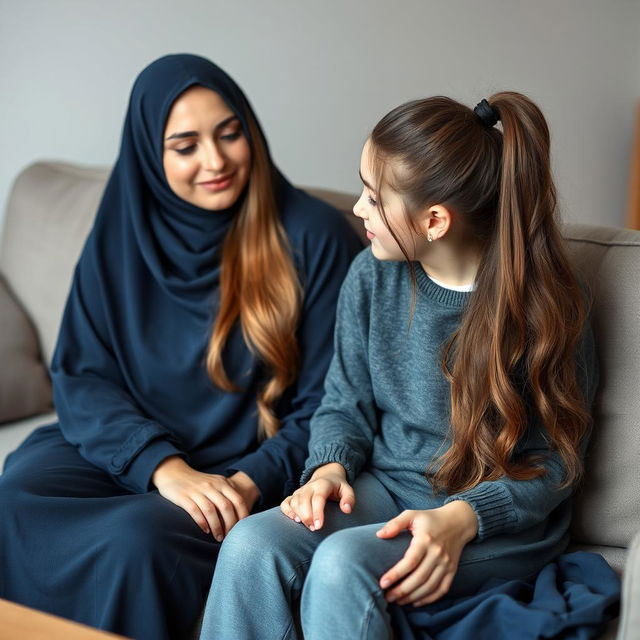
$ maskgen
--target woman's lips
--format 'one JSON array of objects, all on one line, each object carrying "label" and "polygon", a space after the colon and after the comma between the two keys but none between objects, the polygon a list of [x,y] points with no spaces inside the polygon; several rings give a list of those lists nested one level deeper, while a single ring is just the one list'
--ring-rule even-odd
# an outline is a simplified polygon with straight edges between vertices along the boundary
[{"label": "woman's lips", "polygon": [[209,181],[197,183],[198,185],[212,192],[221,191],[229,187],[233,179],[234,174],[230,174]]}]

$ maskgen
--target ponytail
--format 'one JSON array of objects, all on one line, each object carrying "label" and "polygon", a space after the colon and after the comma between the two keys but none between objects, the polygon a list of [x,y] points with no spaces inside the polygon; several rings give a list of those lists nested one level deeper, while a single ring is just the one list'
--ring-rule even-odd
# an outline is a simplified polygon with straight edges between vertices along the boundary
[{"label": "ponytail", "polygon": [[550,135],[544,117],[535,104],[520,93],[504,92],[492,96],[487,103],[501,120],[502,132],[487,121],[487,113],[478,114],[448,98],[432,98],[403,105],[383,118],[370,137],[379,161],[398,160],[406,170],[393,187],[402,194],[409,211],[441,203],[462,218],[483,249],[475,286],[460,325],[443,350],[442,367],[451,387],[450,448],[429,467],[434,488],[451,494],[469,489],[481,482],[506,476],[523,481],[545,474],[540,460],[518,458],[516,450],[532,419],[540,420],[565,466],[564,486],[576,482],[582,471],[577,447],[588,426],[588,415],[576,377],[576,352],[586,315],[584,297],[570,267],[556,219],[556,195],[550,168]]}]

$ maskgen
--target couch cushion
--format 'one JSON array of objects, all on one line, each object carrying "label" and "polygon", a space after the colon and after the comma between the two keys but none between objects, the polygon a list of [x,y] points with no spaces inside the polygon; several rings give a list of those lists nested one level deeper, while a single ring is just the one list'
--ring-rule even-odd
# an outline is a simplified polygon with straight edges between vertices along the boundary
[{"label": "couch cushion", "polygon": [[33,327],[27,316],[7,287],[4,278],[0,277],[0,361],[2,365],[0,369],[0,423],[17,420],[51,409],[51,387],[47,372],[41,357],[37,338]]},{"label": "couch cushion", "polygon": [[0,268],[10,286],[34,323],[40,342],[45,362],[50,363],[59,325],[72,277],[72,273],[93,220],[109,170],[78,167],[57,162],[38,162],[28,167],[19,174],[13,186],[7,207],[0,251]]},{"label": "couch cushion", "polygon": [[594,300],[594,331],[600,366],[600,384],[594,408],[594,430],[587,456],[584,485],[578,494],[572,528],[572,536],[575,543],[627,547],[640,527],[640,475],[638,468],[640,457],[640,254],[640,232],[628,230],[582,225],[568,225],[564,231],[574,264],[592,289]]}]

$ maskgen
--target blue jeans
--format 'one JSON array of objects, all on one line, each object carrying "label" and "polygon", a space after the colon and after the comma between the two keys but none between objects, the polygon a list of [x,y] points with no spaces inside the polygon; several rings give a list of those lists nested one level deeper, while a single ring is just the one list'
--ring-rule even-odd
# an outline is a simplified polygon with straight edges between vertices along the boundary
[{"label": "blue jeans", "polygon": [[[343,514],[335,503],[327,503],[325,523],[320,531],[313,532],[283,515],[279,508],[253,515],[237,524],[222,544],[203,620],[201,640],[298,640],[338,640],[342,638],[379,640],[393,637],[386,601],[378,583],[380,576],[403,556],[412,538],[407,531],[392,539],[378,539],[374,533],[388,520],[402,511],[382,484],[370,473],[362,473],[355,482],[356,506],[351,514]],[[510,578],[523,576],[538,569],[549,560],[546,556],[516,553],[501,535],[483,543],[467,545],[449,595],[465,595],[474,591],[490,576]]]}]

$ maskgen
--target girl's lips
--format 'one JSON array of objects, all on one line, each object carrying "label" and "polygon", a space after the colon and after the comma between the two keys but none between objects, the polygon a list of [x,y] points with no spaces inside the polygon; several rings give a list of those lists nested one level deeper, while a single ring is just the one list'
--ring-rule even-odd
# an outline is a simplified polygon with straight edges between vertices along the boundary
[{"label": "girl's lips", "polygon": [[202,187],[210,191],[215,192],[223,190],[229,187],[233,179],[234,174],[230,174],[226,176],[205,182],[197,183]]},{"label": "girl's lips", "polygon": [[375,237],[375,234],[368,230],[366,230],[366,234],[368,239],[371,240]]}]

